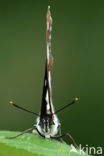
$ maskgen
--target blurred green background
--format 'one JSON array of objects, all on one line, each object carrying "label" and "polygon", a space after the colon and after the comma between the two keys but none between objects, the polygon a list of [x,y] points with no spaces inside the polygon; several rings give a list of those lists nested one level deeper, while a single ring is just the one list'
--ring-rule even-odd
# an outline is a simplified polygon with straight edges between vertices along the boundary
[{"label": "blurred green background", "polygon": [[[32,115],[12,107],[8,102],[12,99],[17,104],[35,112],[39,112],[41,104],[42,89],[43,83],[44,72],[46,52],[46,14],[48,5],[50,5],[53,20],[52,43],[52,53],[54,57],[54,66],[52,75],[53,93],[53,102],[56,110],[57,109],[69,103],[75,97],[79,97],[79,102],[61,113],[57,114],[62,124],[62,133],[70,132],[78,144],[81,143],[84,147],[87,143],[90,146],[103,146],[104,132],[104,84],[104,1],[90,0],[85,1],[81,0],[71,1],[67,0],[63,1],[35,0],[22,0],[10,1],[4,0],[6,1],[0,1],[0,129],[5,130],[22,131],[33,126],[35,123],[36,117]],[[69,139],[66,137],[67,142],[71,143]]]}]

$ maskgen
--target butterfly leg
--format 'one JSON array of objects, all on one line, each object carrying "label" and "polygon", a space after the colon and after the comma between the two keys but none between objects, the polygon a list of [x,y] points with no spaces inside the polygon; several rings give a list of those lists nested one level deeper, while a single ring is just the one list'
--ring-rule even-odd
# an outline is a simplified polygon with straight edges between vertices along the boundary
[{"label": "butterfly leg", "polygon": [[30,128],[22,132],[16,136],[12,137],[6,137],[6,139],[14,139],[28,132],[33,130],[34,128],[35,130],[35,127],[31,127],[33,128]]},{"label": "butterfly leg", "polygon": [[[61,125],[59,125],[58,129],[59,127],[59,135],[60,137],[62,135],[61,130]],[[66,143],[63,139],[62,137],[59,138],[62,143],[66,144]]]},{"label": "butterfly leg", "polygon": [[35,125],[34,126],[35,129],[41,137],[45,138],[45,136],[41,134]]},{"label": "butterfly leg", "polygon": [[67,136],[71,139],[74,146],[78,149],[79,149],[79,148],[72,136],[68,133],[65,133],[67,134],[63,134],[58,136],[51,136],[52,139],[59,139],[64,137]]}]

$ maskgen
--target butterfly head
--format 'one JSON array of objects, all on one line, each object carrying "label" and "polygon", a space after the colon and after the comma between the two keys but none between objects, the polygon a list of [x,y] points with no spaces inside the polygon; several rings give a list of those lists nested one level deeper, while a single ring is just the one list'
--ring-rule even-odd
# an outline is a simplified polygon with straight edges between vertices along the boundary
[{"label": "butterfly head", "polygon": [[45,115],[44,117],[40,118],[40,120],[39,124],[42,129],[44,133],[50,133],[50,131],[53,124],[54,126],[54,123],[52,119],[52,115],[47,115],[49,114]]}]

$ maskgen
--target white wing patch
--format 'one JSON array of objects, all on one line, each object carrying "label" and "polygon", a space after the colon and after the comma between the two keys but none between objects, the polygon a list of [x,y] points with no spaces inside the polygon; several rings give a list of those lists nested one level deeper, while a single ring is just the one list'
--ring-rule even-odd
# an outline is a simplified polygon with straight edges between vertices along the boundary
[{"label": "white wing patch", "polygon": [[48,114],[52,113],[50,111],[50,110],[49,97],[49,93],[47,89],[46,97],[47,107],[46,105],[47,113]]}]

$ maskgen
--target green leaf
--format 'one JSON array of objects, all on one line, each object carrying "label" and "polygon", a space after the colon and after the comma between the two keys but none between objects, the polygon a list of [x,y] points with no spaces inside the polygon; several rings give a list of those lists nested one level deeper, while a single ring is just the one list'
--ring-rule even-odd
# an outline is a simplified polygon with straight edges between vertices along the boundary
[{"label": "green leaf", "polygon": [[[49,139],[45,139],[35,134],[32,134],[28,133],[21,136],[15,139],[8,139],[4,138],[7,136],[9,137],[18,135],[20,132],[1,131],[0,131],[0,156],[13,156],[11,155],[18,156],[79,156],[79,153],[74,152],[70,152],[71,148],[72,149],[69,145],[61,143],[61,142],[54,140]],[[80,154],[80,156],[88,156],[85,154]]]}]

